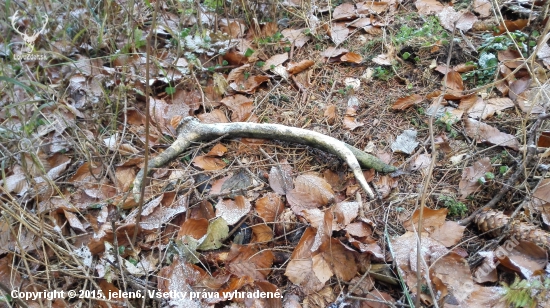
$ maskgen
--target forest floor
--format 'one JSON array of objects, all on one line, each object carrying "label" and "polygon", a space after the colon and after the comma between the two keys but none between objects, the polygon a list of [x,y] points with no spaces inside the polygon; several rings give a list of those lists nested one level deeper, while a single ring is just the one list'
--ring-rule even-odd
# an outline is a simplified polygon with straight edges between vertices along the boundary
[{"label": "forest floor", "polygon": [[[0,15],[0,167],[0,274],[1,307],[547,307],[549,300],[548,260],[550,212],[548,104],[548,69],[550,65],[548,1],[493,1],[485,0],[440,2],[436,0],[347,2],[182,0],[161,2],[124,0],[25,3],[7,0]],[[364,168],[363,175],[375,193],[372,199],[346,161],[321,149],[275,135],[263,139],[237,138],[230,134],[194,143],[173,159],[150,170],[144,189],[135,184],[147,162],[165,152],[175,141],[193,135],[177,133],[178,124],[190,116],[209,124],[243,122],[284,125],[330,136],[370,154],[390,170]]]}]

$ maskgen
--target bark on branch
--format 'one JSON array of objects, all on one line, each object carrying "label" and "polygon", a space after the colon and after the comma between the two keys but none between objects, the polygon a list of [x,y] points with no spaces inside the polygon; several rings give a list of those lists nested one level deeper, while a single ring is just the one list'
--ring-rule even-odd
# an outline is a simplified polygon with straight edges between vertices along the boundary
[{"label": "bark on branch", "polygon": [[[180,123],[177,130],[178,136],[171,146],[159,155],[151,159],[148,163],[148,170],[161,167],[181,154],[194,142],[212,139],[226,135],[233,137],[272,139],[307,145],[329,152],[343,159],[351,169],[359,183],[371,199],[374,199],[374,194],[363,175],[361,167],[372,168],[381,172],[394,172],[398,168],[386,164],[377,158],[339,140],[313,131],[276,124],[262,124],[243,122],[212,124],[204,124],[191,117],[186,117]],[[135,178],[132,192],[135,200],[139,201],[143,175],[142,169]]]}]

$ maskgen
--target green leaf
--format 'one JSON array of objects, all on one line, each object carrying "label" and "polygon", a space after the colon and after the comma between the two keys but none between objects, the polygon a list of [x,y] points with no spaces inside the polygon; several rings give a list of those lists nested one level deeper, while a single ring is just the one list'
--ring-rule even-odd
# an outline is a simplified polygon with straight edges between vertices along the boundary
[{"label": "green leaf", "polygon": [[495,175],[491,172],[486,172],[484,177],[488,180],[493,180],[495,177]]},{"label": "green leaf", "polygon": [[404,52],[406,53],[403,53],[402,57],[405,61],[406,60],[412,55],[408,52]]},{"label": "green leaf", "polygon": [[247,48],[247,49],[244,55],[246,57],[250,57],[254,52],[254,50],[250,48]]},{"label": "green leaf", "polygon": [[207,230],[207,234],[205,239],[196,249],[203,250],[212,250],[220,248],[222,246],[222,242],[228,237],[229,229],[226,221],[223,218],[219,217],[210,222]]},{"label": "green leaf", "polygon": [[266,64],[265,63],[264,61],[258,61],[256,64],[256,66],[261,67],[262,67]]},{"label": "green leaf", "polygon": [[175,89],[174,87],[170,87],[170,86],[165,89],[166,94],[171,95],[173,95],[175,93]]},{"label": "green leaf", "polygon": [[223,66],[227,66],[229,64],[228,61],[224,60],[223,59],[222,64]]}]

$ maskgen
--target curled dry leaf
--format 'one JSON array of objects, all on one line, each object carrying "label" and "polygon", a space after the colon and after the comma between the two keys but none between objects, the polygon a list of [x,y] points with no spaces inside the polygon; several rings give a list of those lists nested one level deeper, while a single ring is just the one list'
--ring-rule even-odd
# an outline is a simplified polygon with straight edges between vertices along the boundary
[{"label": "curled dry leaf", "polygon": [[303,60],[298,63],[293,63],[295,62],[290,63],[287,67],[287,70],[289,74],[294,75],[302,72],[315,64],[315,62],[311,60]]},{"label": "curled dry leaf", "polygon": [[471,193],[476,191],[481,185],[478,180],[485,175],[485,173],[492,171],[491,163],[489,158],[485,157],[477,161],[471,166],[464,169],[462,174],[462,178],[459,184],[459,190],[461,194],[461,199],[463,199],[470,195]]},{"label": "curled dry leaf", "polygon": [[218,158],[224,155],[228,148],[220,144],[216,144],[206,155],[198,156],[193,159],[193,165],[194,165],[206,171],[219,170],[223,169],[227,165],[222,159]]},{"label": "curled dry leaf", "polygon": [[284,211],[284,205],[279,195],[274,193],[267,193],[265,196],[256,200],[256,210],[259,216],[266,222],[272,222],[276,221],[277,217]]},{"label": "curled dry leaf", "polygon": [[216,206],[216,216],[221,217],[226,221],[228,225],[232,225],[236,223],[243,217],[248,214],[251,208],[250,202],[243,196],[235,196],[234,200],[230,199],[221,199]]},{"label": "curled dry leaf", "polygon": [[461,76],[459,72],[453,71],[449,71],[445,76],[443,81],[442,81],[446,87],[452,90],[459,91],[463,91],[464,89],[463,81]]},{"label": "curled dry leaf", "polygon": [[344,128],[345,128],[351,131],[355,130],[356,128],[364,126],[364,123],[358,122],[354,116],[350,116],[346,115],[345,114],[343,122]]},{"label": "curled dry leaf", "polygon": [[546,250],[532,242],[522,241],[518,241],[513,238],[505,242],[505,246],[501,246],[495,251],[495,255],[503,266],[518,273],[527,279],[530,279],[534,276],[542,274],[548,262],[548,258]]},{"label": "curled dry leaf", "polygon": [[387,197],[390,193],[393,188],[397,187],[398,183],[397,179],[390,177],[392,176],[386,175],[382,175],[379,179],[375,184],[378,190],[382,197],[383,198]]},{"label": "curled dry leaf", "polygon": [[423,97],[421,95],[417,94],[413,94],[413,95],[405,97],[400,98],[396,101],[392,107],[393,110],[404,110],[411,106],[418,104],[423,101]]},{"label": "curled dry leaf", "polygon": [[497,129],[487,124],[468,118],[465,123],[465,129],[466,133],[469,137],[477,140],[477,142],[488,142],[492,144],[509,147],[514,150],[519,150],[519,143],[515,136],[501,132]]},{"label": "curled dry leaf", "polygon": [[327,122],[332,125],[335,122],[337,114],[336,115],[337,110],[336,105],[332,104],[331,104],[327,106],[325,112],[324,111],[324,115],[327,119]]},{"label": "curled dry leaf", "polygon": [[327,205],[334,200],[334,193],[330,185],[322,178],[312,174],[305,174],[298,176],[295,180],[295,188],[287,193],[287,199],[290,204],[293,211],[298,214],[305,209],[316,208]]},{"label": "curled dry leaf", "polygon": [[352,52],[348,52],[341,57],[341,61],[343,62],[356,63],[358,64],[362,62],[363,60],[362,56],[359,54]]}]

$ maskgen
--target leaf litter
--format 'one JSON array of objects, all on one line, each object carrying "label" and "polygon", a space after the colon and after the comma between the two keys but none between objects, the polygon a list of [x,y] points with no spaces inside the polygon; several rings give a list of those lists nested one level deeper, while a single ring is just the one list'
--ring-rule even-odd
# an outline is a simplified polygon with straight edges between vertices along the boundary
[{"label": "leaf litter", "polygon": [[[462,243],[483,240],[468,238],[465,227],[450,219],[453,208],[462,203],[471,213],[510,176],[507,169],[520,162],[527,137],[518,123],[527,123],[529,115],[546,113],[544,98],[549,46],[527,41],[530,47],[516,50],[504,39],[505,27],[520,37],[528,19],[498,20],[496,34],[487,24],[493,11],[489,1],[477,0],[467,9],[432,0],[419,0],[405,4],[389,1],[344,2],[332,8],[323,4],[283,19],[218,17],[207,0],[191,9],[201,13],[176,16],[165,4],[158,13],[163,17],[153,30],[147,7],[136,3],[139,28],[131,29],[131,38],[116,34],[111,46],[98,44],[85,33],[67,39],[51,26],[34,44],[36,51],[46,50],[48,38],[64,37],[51,46],[65,57],[53,66],[42,60],[23,60],[18,68],[8,62],[0,112],[3,161],[0,197],[12,207],[3,209],[1,268],[23,289],[30,287],[26,277],[36,277],[38,286],[49,284],[43,277],[12,266],[14,257],[55,262],[54,256],[75,253],[87,269],[96,273],[86,279],[104,292],[126,291],[122,276],[109,262],[120,263],[128,275],[147,278],[162,291],[282,291],[285,303],[326,308],[363,281],[362,291],[353,293],[374,301],[345,300],[359,307],[377,307],[416,295],[426,305],[499,306],[502,288],[493,278],[505,268],[528,281],[543,276],[547,261],[545,231],[523,221],[513,225],[512,231],[522,239],[514,248],[500,242],[507,254],[499,259],[497,250],[478,251]],[[171,142],[180,119],[193,114],[204,123],[269,122],[304,128],[332,135],[412,172],[400,178],[368,170],[367,175],[388,211],[378,206],[362,213],[367,201],[344,164],[325,154],[279,143],[218,140],[205,148],[193,148],[177,161],[153,172],[138,223],[137,203],[126,196],[138,171],[143,167],[145,146],[156,157]],[[544,179],[535,187],[540,174],[524,181],[524,186],[507,183],[533,197],[525,207],[549,223]],[[405,195],[417,193],[433,159],[434,176],[423,219],[423,230],[416,230],[420,213]],[[376,263],[391,263],[394,259],[406,288],[391,287],[367,269]],[[215,297],[192,300],[171,298],[165,304],[174,307],[203,307],[220,303],[237,306],[236,301]],[[145,44],[150,29],[156,43],[151,52],[158,65],[151,65],[149,82],[145,79]],[[501,227],[494,222],[510,222],[503,215],[485,212],[477,222],[480,229]],[[478,280],[468,257],[477,254],[483,257],[483,267],[491,268],[491,275]],[[19,35],[12,35],[5,56],[7,60],[25,55]],[[247,298],[244,306],[282,307],[283,299]],[[29,15],[12,21],[21,28],[31,30],[41,19]],[[50,282],[63,290],[81,285],[70,275],[63,281],[57,276]],[[430,147],[426,124],[429,116],[434,116],[436,150]],[[304,10],[296,1],[284,1],[269,8],[276,15],[281,7]],[[451,36],[456,43],[450,67],[443,63]],[[415,294],[418,282],[432,288],[438,295]],[[43,86],[19,73],[22,67],[36,73]],[[277,156],[281,163],[263,161],[259,148]],[[417,266],[416,251],[418,234],[422,234],[421,266]],[[529,50],[538,52],[531,62],[532,76],[524,67]],[[145,145],[145,111],[150,113],[149,145]],[[236,241],[236,231],[252,233],[244,243]],[[84,7],[77,11],[83,24],[90,18]],[[389,29],[396,41],[386,42],[381,36]],[[438,114],[430,105],[443,94]],[[521,194],[515,193],[505,200],[517,205]],[[495,89],[476,87],[496,80]],[[403,19],[402,5],[415,16]],[[60,233],[71,241],[58,247]],[[127,14],[115,3],[113,15]],[[528,15],[538,18],[539,3]],[[111,302],[114,307],[128,305],[122,300]],[[165,257],[155,261],[149,257],[159,253]],[[145,107],[146,93],[150,95],[149,111]],[[496,60],[494,68],[479,66]],[[92,269],[94,257],[103,263]],[[534,298],[542,304],[543,298],[535,291]],[[67,85],[66,94],[54,90]],[[39,221],[42,229],[28,228]],[[90,58],[90,53],[109,56]],[[489,43],[495,37],[501,45]]]}]

